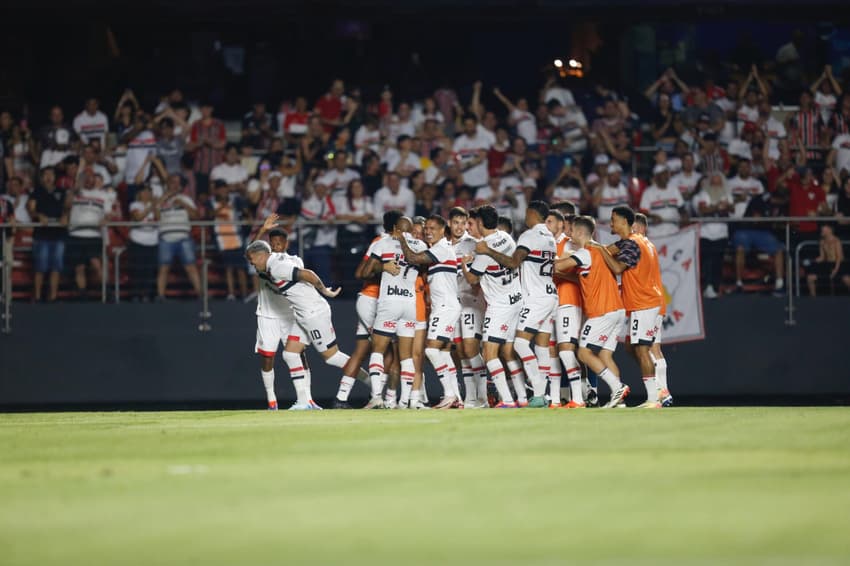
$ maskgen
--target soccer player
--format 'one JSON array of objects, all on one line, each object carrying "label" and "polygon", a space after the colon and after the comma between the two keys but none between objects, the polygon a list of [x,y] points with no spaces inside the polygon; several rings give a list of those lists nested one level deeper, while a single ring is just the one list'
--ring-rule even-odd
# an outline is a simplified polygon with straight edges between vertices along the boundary
[{"label": "soccer player", "polygon": [[[483,325],[483,356],[488,371],[501,399],[496,408],[514,408],[518,406],[510,392],[505,375],[505,370],[499,358],[500,349],[506,360],[514,360],[514,351],[512,345],[516,328],[516,322],[522,307],[522,294],[515,270],[503,267],[490,257],[483,254],[477,254],[468,269],[462,260],[461,265],[465,278],[472,285],[481,285],[487,305]],[[512,256],[517,244],[510,235],[497,229],[498,215],[494,206],[486,205],[478,208],[476,221],[478,229],[487,248],[504,255]]]},{"label": "soccer player", "polygon": [[595,243],[608,267],[614,275],[620,275],[622,283],[621,287],[622,299],[628,318],[629,346],[641,369],[643,382],[647,393],[647,401],[640,407],[649,408],[661,408],[658,398],[658,388],[655,377],[655,368],[649,352],[654,341],[662,294],[656,283],[655,247],[649,247],[647,238],[633,232],[635,213],[629,206],[618,206],[613,209],[611,215],[611,231],[621,239],[607,247]]},{"label": "soccer player", "polygon": [[[461,308],[461,313],[459,327],[456,333],[461,339],[459,351],[466,393],[464,408],[488,408],[486,374],[486,368],[481,353],[482,326],[485,308],[485,304],[479,286],[471,286],[460,270],[458,280],[458,292]],[[463,207],[455,207],[449,211],[449,220],[453,247],[459,262],[465,257],[474,255],[475,246],[478,240],[477,223]]]},{"label": "soccer player", "polygon": [[246,257],[257,272],[261,280],[278,294],[287,299],[292,309],[297,324],[309,338],[313,346],[329,365],[342,369],[349,360],[349,356],[339,350],[332,321],[330,306],[324,297],[333,298],[339,295],[341,289],[328,289],[314,271],[298,267],[297,263],[280,253],[273,253],[269,244],[264,241],[254,241],[246,247]]},{"label": "soccer player", "polygon": [[[556,246],[554,236],[545,223],[549,212],[549,206],[541,201],[531,201],[527,207],[525,221],[528,229],[520,235],[512,254],[504,254],[491,249],[484,240],[476,245],[476,252],[489,256],[501,266],[513,270],[519,268],[523,302],[516,328],[514,348],[520,359],[533,388],[533,395],[528,407],[546,408],[545,392],[551,364],[549,350],[549,339],[556,309],[558,305],[557,291],[552,276],[553,263],[556,255]],[[533,351],[530,344],[533,339],[535,346]]]},{"label": "soccer player", "polygon": [[394,235],[401,245],[406,261],[413,265],[428,266],[428,277],[427,281],[431,299],[431,310],[428,328],[425,355],[433,366],[443,388],[443,399],[434,407],[444,409],[461,406],[456,366],[451,354],[451,345],[461,312],[457,282],[458,262],[454,249],[445,236],[447,223],[445,219],[438,215],[431,215],[426,222],[424,232],[426,243],[430,246],[426,251],[418,252],[412,251],[403,235]]},{"label": "soccer player", "polygon": [[[310,390],[310,371],[306,361],[306,357],[295,355],[293,360],[292,352],[287,353],[286,347],[290,341],[309,345],[309,340],[295,321],[294,314],[288,301],[276,292],[266,280],[261,280],[262,284],[258,288],[258,300],[256,313],[258,326],[255,350],[261,357],[261,375],[267,396],[269,410],[278,410],[278,405],[274,388],[274,358],[279,343],[283,342],[284,346],[283,360],[288,365],[296,392],[296,403],[290,408],[294,410],[312,410],[321,408],[312,400]],[[255,239],[260,240],[268,231],[270,248],[273,253],[279,253],[303,268],[300,257],[287,255],[288,237],[285,231],[274,228],[278,219],[277,215],[273,214],[267,219]]]},{"label": "soccer player", "polygon": [[[416,289],[418,270],[407,261],[400,243],[394,237],[377,241],[364,272],[371,274],[381,273],[381,289],[372,338],[372,353],[370,357],[369,371],[372,382],[372,400],[376,402],[382,395],[380,377],[384,370],[384,355],[393,337],[398,337],[401,374],[401,405],[408,401],[410,408],[425,408],[418,387],[420,383],[414,383],[415,371],[413,356],[413,346],[416,324]],[[410,251],[421,252],[427,248],[425,243],[410,236],[411,220],[398,211],[389,211],[384,214],[384,227],[391,227],[392,236],[405,235]],[[394,269],[383,268],[388,263],[394,264]]]},{"label": "soccer player", "polygon": [[595,228],[595,222],[591,217],[579,216],[573,222],[572,239],[578,249],[569,256],[555,261],[555,271],[565,273],[572,270],[579,283],[582,297],[582,305],[586,319],[580,334],[578,356],[580,361],[584,363],[602,379],[606,382],[611,391],[611,400],[603,407],[608,408],[616,407],[629,393],[629,387],[621,382],[618,369],[613,359],[613,353],[616,348],[619,329],[625,317],[625,313],[615,278],[605,264],[601,251],[596,247],[587,248]]},{"label": "soccer player", "polygon": [[[576,355],[576,351],[582,321],[581,292],[579,284],[566,278],[555,275],[554,279],[558,294],[558,307],[556,312],[554,328],[557,345],[557,355],[566,371],[570,393],[570,400],[563,406],[567,408],[582,408],[586,406],[584,401],[581,380],[581,369]],[[578,249],[571,239],[573,216],[566,218],[557,210],[552,209],[545,221],[556,236],[556,258],[567,258]],[[560,404],[560,384],[561,376],[559,372],[550,376],[550,395],[553,407]]]},{"label": "soccer player", "polygon": [[[668,389],[667,370],[667,363],[661,348],[663,320],[666,315],[667,306],[661,272],[659,257],[656,250],[652,255],[655,265],[655,277],[656,285],[661,291],[660,311],[656,320],[656,331],[654,343],[650,349],[650,354],[655,367],[655,374],[659,389],[658,397],[663,407],[669,407],[673,405],[673,398]],[[647,231],[647,217],[641,213],[636,213],[633,228],[635,233],[645,236]],[[648,246],[655,250],[654,244],[648,240]]]}]

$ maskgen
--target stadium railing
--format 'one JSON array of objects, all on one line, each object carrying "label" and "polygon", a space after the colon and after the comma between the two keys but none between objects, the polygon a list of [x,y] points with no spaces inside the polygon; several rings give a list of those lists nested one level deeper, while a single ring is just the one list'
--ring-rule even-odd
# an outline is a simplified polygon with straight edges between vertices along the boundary
[{"label": "stadium railing", "polygon": [[[753,224],[765,224],[767,229],[783,228],[785,242],[787,303],[785,307],[787,325],[796,325],[794,298],[800,296],[800,251],[816,243],[816,240],[801,241],[792,252],[792,227],[799,222],[847,222],[847,217],[766,217],[762,218],[692,218],[691,223],[727,223],[732,225],[740,223]],[[151,225],[139,222],[119,221],[106,223],[101,226],[103,244],[101,257],[103,273],[100,297],[102,303],[108,303],[109,297],[110,274],[112,281],[114,303],[121,301],[121,270],[120,259],[127,249],[123,246],[109,246],[109,230],[115,228],[129,228]],[[209,277],[211,263],[216,252],[209,242],[218,223],[214,221],[196,221],[189,223],[193,229],[198,229],[200,236],[196,242],[201,279],[201,307],[199,330],[210,330],[210,300]],[[12,274],[14,259],[4,253],[0,258],[0,268],[0,295],[2,299],[2,325],[0,329],[5,333],[11,332],[13,292]],[[297,254],[303,256],[305,251],[304,228],[334,225],[342,227],[350,223],[342,221],[309,221],[297,220],[293,226],[297,235]],[[6,250],[9,243],[7,231],[14,225],[0,223],[0,249]],[[46,226],[38,223],[18,223],[14,226],[20,231]],[[228,223],[247,227],[258,228],[262,222],[243,221]],[[378,226],[380,222],[374,221],[363,225]],[[112,261],[110,265],[110,252]]]}]

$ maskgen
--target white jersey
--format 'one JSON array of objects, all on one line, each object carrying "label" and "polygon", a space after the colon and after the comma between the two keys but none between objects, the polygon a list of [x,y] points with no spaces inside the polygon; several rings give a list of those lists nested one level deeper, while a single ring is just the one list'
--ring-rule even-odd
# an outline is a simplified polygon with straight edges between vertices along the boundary
[{"label": "white jersey", "polygon": [[[470,272],[479,277],[481,288],[489,307],[494,306],[509,306],[517,304],[523,299],[516,271],[499,265],[496,261],[487,255],[479,254],[475,258],[470,268]],[[511,257],[516,248],[516,244],[511,236],[504,232],[498,230],[483,239],[490,249]]]},{"label": "white jersey", "polygon": [[80,139],[85,143],[89,143],[94,139],[98,139],[102,148],[106,149],[106,137],[109,131],[109,122],[107,117],[102,111],[96,111],[93,116],[84,111],[75,117],[73,123],[73,127]]},{"label": "white jersey", "polygon": [[109,192],[101,189],[82,189],[73,195],[70,209],[68,231],[70,236],[82,238],[99,238],[102,233],[100,225],[112,208],[113,198]]},{"label": "white jersey", "polygon": [[663,188],[652,185],[645,190],[640,200],[640,209],[645,211],[649,214],[660,217],[661,223],[650,225],[649,230],[652,237],[670,235],[678,232],[680,217],[679,209],[684,206],[684,201],[678,188],[669,184]]},{"label": "white jersey", "polygon": [[328,187],[334,207],[339,211],[347,201],[347,191],[348,187],[353,180],[360,178],[360,174],[353,169],[347,168],[340,172],[335,168],[330,170],[318,179],[317,184],[322,184]]},{"label": "white jersey", "polygon": [[[375,242],[370,256],[383,264],[393,261],[397,263],[401,271],[397,276],[386,272],[381,273],[380,301],[415,301],[416,293],[416,280],[419,274],[417,267],[406,262],[400,242],[388,236]],[[404,234],[407,242],[412,252],[424,252],[427,248],[426,243],[412,237],[408,234]]]},{"label": "white jersey", "polygon": [[331,310],[325,298],[316,289],[313,285],[298,281],[298,273],[304,267],[299,267],[299,262],[294,261],[284,254],[280,253],[272,253],[268,260],[266,271],[258,274],[261,279],[268,283],[273,292],[283,297],[289,302],[296,319],[300,322],[317,313]]},{"label": "white jersey", "polygon": [[527,250],[528,254],[520,266],[520,275],[521,287],[525,298],[540,298],[557,295],[557,291],[552,278],[554,260],[556,256],[556,245],[554,237],[543,222],[520,234],[515,247]]},{"label": "white jersey", "polygon": [[[458,273],[458,294],[462,306],[467,307],[478,306],[480,294],[480,289],[472,286],[466,279],[461,269]],[[478,241],[466,232],[454,245],[453,244],[459,267],[463,257],[475,255],[475,247]],[[468,268],[472,264],[466,264]]]},{"label": "white jersey", "polygon": [[765,192],[762,182],[757,178],[750,176],[745,179],[741,178],[739,174],[734,177],[727,180],[727,186],[733,198],[743,196],[747,197],[742,201],[736,203],[734,209],[734,216],[739,218],[744,216],[748,204],[752,197],[760,195]]},{"label": "white jersey", "polygon": [[442,238],[425,252],[434,262],[428,269],[428,282],[432,305],[459,305],[458,294],[458,260],[454,248],[446,238]]},{"label": "white jersey", "polygon": [[611,215],[614,208],[618,206],[625,206],[629,204],[629,195],[627,187],[622,183],[615,187],[611,187],[606,182],[601,191],[601,200],[598,209],[597,217],[600,223],[606,225],[610,223]]},{"label": "white jersey", "polygon": [[[487,137],[479,133],[471,138],[464,134],[462,134],[455,139],[453,146],[453,151],[463,165],[476,157],[480,151],[488,151],[491,145]],[[466,185],[473,187],[480,187],[488,184],[488,162],[486,157],[482,162],[473,167],[463,171],[463,178]]]},{"label": "white jersey", "polygon": [[[288,320],[294,320],[294,314],[288,300],[278,293],[278,288],[271,282],[270,278],[266,277],[260,276],[260,284],[258,290],[258,296],[256,314],[258,317]],[[303,262],[300,257],[282,253],[284,259],[290,261],[300,268],[303,268]]]}]

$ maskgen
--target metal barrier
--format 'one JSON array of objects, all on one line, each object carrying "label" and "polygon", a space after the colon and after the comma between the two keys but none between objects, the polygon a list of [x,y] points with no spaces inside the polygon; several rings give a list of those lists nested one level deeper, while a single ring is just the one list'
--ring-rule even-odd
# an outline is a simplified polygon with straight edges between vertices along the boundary
[{"label": "metal barrier", "polygon": [[[698,217],[690,220],[694,223],[721,223],[734,224],[738,223],[774,225],[783,224],[785,234],[787,303],[785,309],[787,314],[785,324],[791,326],[796,324],[794,298],[800,296],[799,267],[799,251],[809,242],[802,242],[795,248],[793,261],[791,255],[791,224],[802,222],[834,222],[847,219],[840,217],[817,217],[721,218]],[[209,299],[209,269],[212,264],[207,243],[208,230],[220,224],[214,221],[197,221],[189,223],[192,228],[200,228],[201,236],[198,246],[200,252],[201,284],[199,322],[198,327],[199,331],[208,331],[212,329]],[[2,330],[5,334],[11,332],[12,274],[12,261],[6,261],[5,252],[0,277],[3,303],[2,308]],[[102,228],[103,246],[101,257],[103,264],[101,287],[101,302],[106,303],[108,299],[108,229],[115,227],[137,227],[149,225],[148,223],[123,221],[105,223]],[[349,222],[337,221],[305,221],[299,220],[291,227],[297,231],[297,254],[304,255],[304,228],[330,226],[346,226]],[[123,247],[118,247],[113,250],[114,262],[112,273],[113,278],[114,302],[120,302],[120,259],[127,249]],[[4,251],[8,243],[8,237],[5,229],[12,226],[8,224],[0,224],[0,234]],[[227,223],[242,226],[260,227],[262,222],[239,221]],[[19,229],[43,227],[43,224],[29,223],[20,223],[15,226]],[[374,221],[363,224],[371,226],[379,226],[381,222]],[[797,286],[796,293],[793,286],[796,282]],[[48,224],[48,226],[60,226],[57,224]]]}]

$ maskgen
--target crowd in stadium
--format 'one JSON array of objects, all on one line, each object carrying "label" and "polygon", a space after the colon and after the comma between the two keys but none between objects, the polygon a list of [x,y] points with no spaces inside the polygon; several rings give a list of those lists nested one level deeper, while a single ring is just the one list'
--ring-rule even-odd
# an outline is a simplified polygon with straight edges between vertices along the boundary
[{"label": "crowd in stadium", "polygon": [[[81,111],[55,106],[38,129],[19,113],[0,113],[0,150],[3,154],[0,223],[43,223],[32,231],[8,227],[4,259],[16,258],[15,271],[32,270],[33,301],[91,297],[108,270],[102,264],[102,222],[120,219],[142,222],[138,227],[107,230],[108,246],[126,246],[123,262],[131,296],[140,300],[165,300],[176,273],[184,272],[195,293],[201,292],[198,265],[199,230],[188,225],[193,220],[213,220],[216,225],[205,233],[228,298],[250,297],[257,287],[242,252],[263,219],[275,212],[303,245],[303,259],[326,281],[347,281],[386,210],[400,210],[409,216],[447,215],[452,208],[491,204],[521,232],[529,201],[570,202],[598,219],[597,239],[609,244],[611,209],[627,204],[649,216],[649,238],[672,234],[699,217],[812,216],[812,221],[793,224],[791,253],[799,241],[819,241],[804,269],[811,293],[850,289],[850,277],[840,240],[850,238],[850,222],[819,223],[817,217],[850,215],[850,93],[828,65],[798,97],[798,107],[773,106],[780,76],[754,67],[740,76],[687,84],[670,68],[645,90],[641,105],[596,82],[564,82],[557,72],[548,77],[536,97],[522,99],[476,81],[470,99],[460,99],[453,89],[442,87],[423,100],[397,100],[388,86],[376,100],[364,99],[358,89],[336,79],[318,99],[299,97],[272,110],[259,101],[242,119],[240,136],[230,135],[210,103],[189,104],[179,89],[166,94],[155,108],[144,108],[130,89],[124,92],[114,109],[103,109],[99,98],[88,99]],[[770,257],[769,290],[785,293],[785,242],[783,225],[703,223],[701,253],[704,298],[745,290],[753,251]],[[61,292],[62,273],[73,274],[73,288]],[[298,219],[322,223],[294,230]],[[637,155],[638,147],[654,147],[652,152]],[[255,221],[255,226],[239,226],[238,221]]]}]

